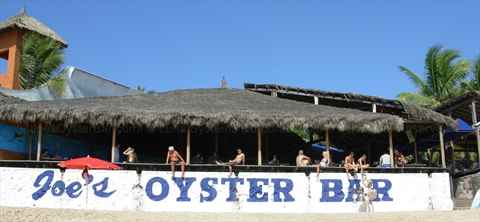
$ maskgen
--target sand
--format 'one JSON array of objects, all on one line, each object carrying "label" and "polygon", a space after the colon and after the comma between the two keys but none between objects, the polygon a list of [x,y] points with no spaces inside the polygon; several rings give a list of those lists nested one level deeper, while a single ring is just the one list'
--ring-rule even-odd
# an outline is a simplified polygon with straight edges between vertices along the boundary
[{"label": "sand", "polygon": [[403,212],[386,212],[364,213],[349,213],[301,214],[287,214],[241,213],[203,213],[181,212],[148,212],[126,211],[108,211],[86,210],[60,209],[31,208],[9,207],[0,207],[0,221],[102,221],[229,221],[227,222],[236,221],[476,221],[480,221],[480,211],[466,210],[444,211],[425,211]]}]

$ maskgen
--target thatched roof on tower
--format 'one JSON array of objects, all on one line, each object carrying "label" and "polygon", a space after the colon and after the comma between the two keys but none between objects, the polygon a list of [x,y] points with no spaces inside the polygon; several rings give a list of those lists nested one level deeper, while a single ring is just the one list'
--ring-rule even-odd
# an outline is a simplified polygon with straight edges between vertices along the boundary
[{"label": "thatched roof on tower", "polygon": [[246,129],[254,127],[277,127],[286,129],[295,126],[306,128],[321,129],[327,128],[333,130],[372,133],[378,133],[390,130],[397,131],[403,131],[403,120],[398,116],[359,111],[359,110],[312,104],[276,98],[245,90],[230,88],[200,89],[178,90],[161,93],[114,97],[104,97],[75,99],[55,101],[39,101],[24,103],[7,104],[0,107],[0,119],[8,120],[14,122],[33,122],[39,120],[48,123],[55,121],[62,121],[66,124],[86,123],[93,125],[106,125],[110,126],[131,125],[162,127],[170,125],[177,126],[187,125],[212,127],[224,124],[237,129]]},{"label": "thatched roof on tower", "polygon": [[66,48],[68,45],[58,34],[37,20],[33,18],[26,13],[25,7],[23,7],[20,13],[12,16],[0,23],[0,33],[8,31],[8,30],[18,28],[23,30],[36,32],[44,36],[47,36],[63,44],[64,47]]}]

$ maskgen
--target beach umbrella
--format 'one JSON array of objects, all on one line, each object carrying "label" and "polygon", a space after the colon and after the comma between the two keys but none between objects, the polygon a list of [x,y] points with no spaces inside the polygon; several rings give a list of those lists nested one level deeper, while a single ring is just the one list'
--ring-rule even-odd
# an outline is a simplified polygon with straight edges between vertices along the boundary
[{"label": "beach umbrella", "polygon": [[59,167],[73,169],[78,169],[83,170],[82,173],[82,178],[85,180],[86,184],[86,207],[87,209],[88,199],[88,188],[89,180],[88,171],[91,169],[102,169],[106,170],[113,169],[120,169],[120,167],[110,162],[106,161],[100,159],[87,156],[87,157],[78,158],[65,161],[61,162],[57,164]]},{"label": "beach umbrella", "polygon": [[87,157],[78,158],[65,161],[61,162],[57,164],[59,167],[73,169],[78,169],[82,170],[86,168],[87,170],[92,169],[120,169],[120,167],[110,162],[106,161],[100,159],[87,156]]}]

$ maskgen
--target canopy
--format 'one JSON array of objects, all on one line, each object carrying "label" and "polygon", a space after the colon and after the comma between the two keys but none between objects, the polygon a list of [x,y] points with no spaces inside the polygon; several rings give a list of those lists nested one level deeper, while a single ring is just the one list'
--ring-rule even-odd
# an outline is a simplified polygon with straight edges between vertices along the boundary
[{"label": "canopy", "polygon": [[[321,152],[326,151],[326,147],[324,146],[319,145],[315,144],[312,144],[312,148],[316,151]],[[330,147],[329,149],[330,153],[342,153],[345,151],[342,149]]]},{"label": "canopy", "polygon": [[[448,142],[456,140],[464,136],[471,134],[475,130],[471,126],[461,119],[457,118],[458,127],[458,131],[456,132],[450,127],[446,128],[443,134],[443,141]],[[422,139],[417,142],[417,150],[423,150],[437,146],[441,145],[440,144],[439,133],[435,133]],[[398,149],[405,155],[409,155],[407,154],[413,153],[414,146],[414,142],[412,142]]]}]

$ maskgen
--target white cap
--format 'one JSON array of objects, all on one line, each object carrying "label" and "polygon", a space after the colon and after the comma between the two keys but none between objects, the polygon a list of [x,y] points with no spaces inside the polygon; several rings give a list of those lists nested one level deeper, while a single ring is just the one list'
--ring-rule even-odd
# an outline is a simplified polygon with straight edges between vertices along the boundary
[{"label": "white cap", "polygon": [[174,147],[173,146],[169,146],[168,150],[174,150]]}]

